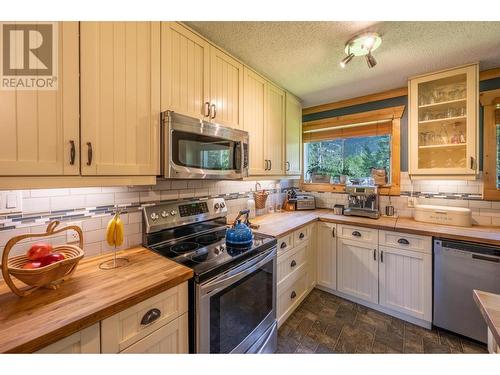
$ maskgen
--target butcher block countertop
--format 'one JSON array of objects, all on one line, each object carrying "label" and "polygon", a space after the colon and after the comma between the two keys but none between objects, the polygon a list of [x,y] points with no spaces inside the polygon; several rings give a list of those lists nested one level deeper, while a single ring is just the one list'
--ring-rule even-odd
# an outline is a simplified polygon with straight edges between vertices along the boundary
[{"label": "butcher block countertop", "polygon": [[474,299],[480,310],[497,344],[500,345],[500,295],[482,291],[474,290],[473,293]]},{"label": "butcher block countertop", "polygon": [[317,210],[284,212],[263,215],[253,219],[251,219],[251,223],[260,226],[256,231],[262,233],[278,237],[283,236],[307,224],[317,220],[328,222],[353,225],[377,229],[397,231],[408,233],[475,242],[496,245],[500,246],[500,227],[477,226],[467,227],[460,227],[418,222],[410,218],[397,218],[381,217],[377,219],[349,216],[335,215],[332,210],[326,209],[315,209]]},{"label": "butcher block countertop", "polygon": [[12,293],[4,283],[0,282],[0,353],[20,353],[33,352],[91,325],[114,314],[181,283],[193,277],[192,270],[154,253],[141,246],[118,253],[130,260],[129,265],[112,270],[102,270],[98,267],[101,262],[111,259],[111,255],[100,256],[81,261],[73,277],[56,290],[39,289],[27,297],[19,297]]}]

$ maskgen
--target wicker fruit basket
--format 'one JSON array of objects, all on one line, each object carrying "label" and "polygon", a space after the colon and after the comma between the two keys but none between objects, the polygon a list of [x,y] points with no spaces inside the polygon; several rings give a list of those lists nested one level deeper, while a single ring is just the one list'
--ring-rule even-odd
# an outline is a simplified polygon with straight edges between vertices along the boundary
[{"label": "wicker fruit basket", "polygon": [[[81,228],[77,226],[68,226],[55,230],[60,221],[53,221],[48,224],[46,233],[28,234],[21,235],[11,238],[6,245],[2,257],[2,272],[5,282],[13,292],[19,296],[26,296],[30,294],[35,290],[43,287],[51,289],[56,289],[64,281],[70,278],[74,272],[79,261],[84,255],[83,248],[83,234]],[[68,230],[74,230],[78,233],[79,239],[79,246],[69,244],[56,246],[52,250],[58,252],[64,255],[64,259],[46,266],[34,269],[23,269],[23,267],[29,260],[26,255],[21,255],[13,257],[9,259],[9,254],[16,243],[25,239],[32,238],[41,238],[50,236]],[[16,286],[12,279],[12,276],[25,283],[29,287],[21,289]]]}]

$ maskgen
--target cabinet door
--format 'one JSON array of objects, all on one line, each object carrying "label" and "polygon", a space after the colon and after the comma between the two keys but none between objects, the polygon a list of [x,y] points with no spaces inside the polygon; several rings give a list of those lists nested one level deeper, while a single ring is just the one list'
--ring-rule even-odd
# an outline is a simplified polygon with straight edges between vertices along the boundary
[{"label": "cabinet door", "polygon": [[265,156],[265,146],[264,142],[265,134],[265,110],[267,94],[267,81],[262,77],[247,68],[244,68],[244,116],[243,127],[249,134],[249,175],[262,175],[266,173]]},{"label": "cabinet door", "polygon": [[338,265],[338,278],[337,289],[342,292],[357,298],[378,304],[378,262],[377,245],[339,238],[338,239],[337,257]]},{"label": "cabinet door", "polygon": [[38,354],[100,354],[100,344],[99,323],[97,323],[56,342],[36,352]]},{"label": "cabinet door", "polygon": [[317,254],[317,284],[324,287],[334,290],[337,289],[337,245],[335,235],[336,224],[320,222],[317,225],[317,244],[316,248]]},{"label": "cabinet door", "polygon": [[430,322],[432,319],[432,255],[413,251],[404,250],[380,246],[379,279],[380,301],[381,305],[389,308]]},{"label": "cabinet door", "polygon": [[120,352],[126,354],[142,354],[146,353],[169,354],[183,354],[188,353],[188,314],[186,313],[173,321],[155,331],[148,336]]},{"label": "cabinet door", "polygon": [[210,94],[211,110],[210,117],[212,121],[233,128],[243,128],[243,65],[236,60],[215,47],[210,47]]},{"label": "cabinet door", "polygon": [[270,167],[267,172],[267,174],[274,175],[280,175],[284,174],[283,149],[283,144],[285,120],[285,92],[276,86],[268,82],[266,117],[266,132],[265,143],[267,159],[270,161]]},{"label": "cabinet door", "polygon": [[[58,86],[57,90],[17,90],[0,90],[0,124],[2,135],[0,139],[0,175],[4,176],[57,175],[79,175],[79,99],[78,22],[58,22],[57,27],[58,39],[57,43],[58,51],[57,72]],[[71,163],[71,153],[73,143],[75,153],[74,162]]]},{"label": "cabinet door", "polygon": [[410,174],[423,176],[468,175],[473,177],[477,172],[478,98],[478,64],[431,74],[412,79],[409,83],[409,120]]},{"label": "cabinet door", "polygon": [[285,153],[286,175],[301,175],[302,163],[302,110],[301,103],[292,95],[286,92],[286,115],[285,138]]},{"label": "cabinet door", "polygon": [[162,22],[161,33],[161,105],[162,111],[170,110],[201,119],[208,117],[209,95],[209,83],[210,45],[203,39],[176,22]]},{"label": "cabinet door", "polygon": [[80,27],[81,49],[81,107],[82,175],[157,175],[159,163],[160,79],[160,22],[82,22]]}]

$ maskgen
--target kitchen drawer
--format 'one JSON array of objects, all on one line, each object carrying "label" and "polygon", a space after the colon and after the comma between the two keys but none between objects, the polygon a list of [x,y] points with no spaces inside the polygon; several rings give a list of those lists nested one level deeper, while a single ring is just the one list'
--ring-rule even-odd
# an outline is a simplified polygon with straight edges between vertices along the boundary
[{"label": "kitchen drawer", "polygon": [[302,245],[297,247],[284,254],[278,258],[277,269],[277,279],[278,285],[283,281],[290,276],[295,272],[299,272],[307,262],[307,253],[308,247],[306,243]]},{"label": "kitchen drawer", "polygon": [[379,244],[395,248],[404,249],[427,253],[432,254],[432,237],[426,236],[416,235],[397,232],[389,231],[384,231],[380,230],[379,233]]},{"label": "kitchen drawer", "polygon": [[286,287],[278,289],[277,305],[278,319],[278,324],[281,324],[291,313],[298,305],[301,301],[307,291],[307,273],[304,267],[297,279],[286,286]]},{"label": "kitchen drawer", "polygon": [[92,325],[45,347],[34,353],[41,354],[100,354],[100,348],[99,323]]},{"label": "kitchen drawer", "polygon": [[278,238],[277,243],[277,251],[278,255],[283,254],[289,250],[293,247],[293,234],[290,234],[285,236]]},{"label": "kitchen drawer", "polygon": [[378,230],[376,229],[367,228],[354,226],[339,224],[337,227],[337,237],[353,240],[364,242],[371,243],[375,245],[378,243]]},{"label": "kitchen drawer", "polygon": [[[135,305],[102,321],[101,322],[101,349],[103,353],[117,353],[122,351],[126,348],[142,339],[173,320],[188,311],[188,301],[187,282],[183,283]],[[149,314],[150,316],[155,313],[159,313],[159,317],[148,323],[142,324],[142,320]]]},{"label": "kitchen drawer", "polygon": [[294,230],[293,236],[294,246],[297,246],[302,243],[306,242],[309,238],[311,233],[312,227],[311,225],[307,225],[303,227],[295,231]]},{"label": "kitchen drawer", "polygon": [[122,351],[123,354],[153,354],[188,354],[188,314],[184,313],[183,315],[163,326],[144,338]]}]

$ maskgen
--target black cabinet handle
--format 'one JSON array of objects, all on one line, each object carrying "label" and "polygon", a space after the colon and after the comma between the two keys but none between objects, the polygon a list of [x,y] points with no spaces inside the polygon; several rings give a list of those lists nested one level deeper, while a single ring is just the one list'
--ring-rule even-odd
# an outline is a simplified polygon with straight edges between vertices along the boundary
[{"label": "black cabinet handle", "polygon": [[377,260],[376,255],[376,249],[374,249],[373,252],[373,258],[375,262]]},{"label": "black cabinet handle", "polygon": [[353,230],[352,235],[356,237],[361,237],[361,233],[358,231],[354,231]]},{"label": "black cabinet handle", "polygon": [[299,234],[299,239],[303,239],[305,236],[302,232]]},{"label": "black cabinet handle", "polygon": [[283,249],[287,247],[287,244],[284,242],[282,242],[280,246],[281,249]]},{"label": "black cabinet handle", "polygon": [[332,237],[335,238],[335,229],[333,226],[332,231]]},{"label": "black cabinet handle", "polygon": [[286,161],[286,171],[290,171],[290,162]]},{"label": "black cabinet handle", "polygon": [[88,157],[87,166],[90,166],[92,164],[93,154],[92,146],[91,142],[87,142],[88,150]]},{"label": "black cabinet handle", "polygon": [[212,117],[210,118],[215,119],[216,115],[217,115],[216,106],[217,105],[213,104],[211,106],[211,112],[210,110],[211,116]]},{"label": "black cabinet handle", "polygon": [[409,241],[408,240],[404,238],[401,238],[397,241],[400,245],[401,244],[409,245]]},{"label": "black cabinet handle", "polygon": [[273,161],[269,160],[269,170],[272,170],[272,162]]},{"label": "black cabinet handle", "polygon": [[291,299],[294,299],[296,296],[296,292],[294,291],[293,290],[290,296]]},{"label": "black cabinet handle", "polygon": [[205,102],[204,105],[205,105],[204,112],[204,116],[206,117],[210,117],[210,104],[209,102]]},{"label": "black cabinet handle", "polygon": [[159,309],[155,308],[152,309],[146,312],[141,321],[141,325],[148,325],[157,320],[161,316],[161,312]]},{"label": "black cabinet handle", "polygon": [[380,258],[382,264],[383,262],[383,251],[381,251]]},{"label": "black cabinet handle", "polygon": [[74,165],[75,161],[76,153],[75,143],[74,140],[71,140],[69,141],[70,145],[70,165]]},{"label": "black cabinet handle", "polygon": [[294,260],[293,259],[290,265],[291,268],[292,266],[292,268],[296,266],[296,261]]}]

